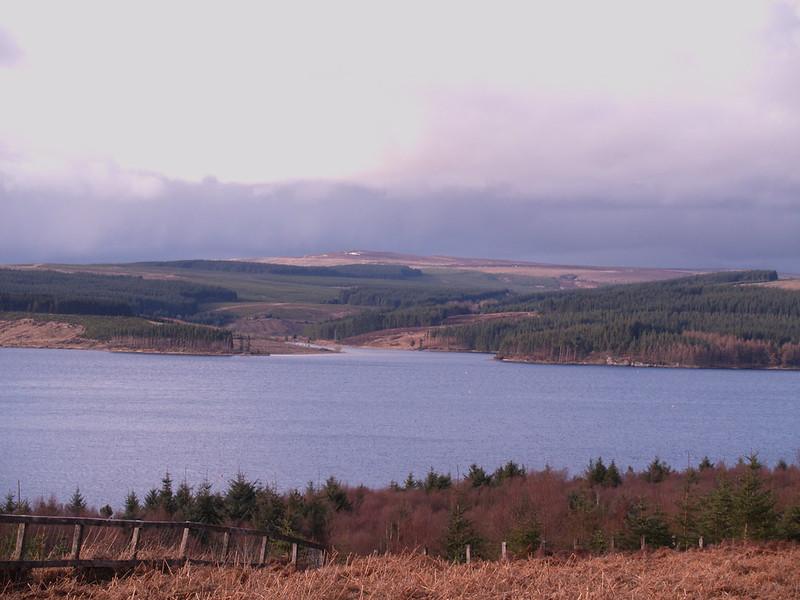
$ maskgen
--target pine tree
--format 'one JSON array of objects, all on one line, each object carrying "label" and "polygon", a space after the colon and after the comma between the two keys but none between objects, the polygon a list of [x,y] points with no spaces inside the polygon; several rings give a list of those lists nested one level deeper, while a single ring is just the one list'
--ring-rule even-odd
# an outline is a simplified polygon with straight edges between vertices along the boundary
[{"label": "pine tree", "polygon": [[444,542],[448,559],[458,562],[465,560],[466,545],[471,545],[472,556],[479,556],[484,542],[475,530],[473,524],[466,516],[465,511],[458,502],[452,509]]},{"label": "pine tree", "polygon": [[211,491],[211,484],[208,480],[204,480],[197,489],[197,493],[194,498],[194,512],[191,520],[210,525],[218,525],[222,522],[224,514],[224,503],[221,497]]},{"label": "pine tree", "polygon": [[672,471],[671,467],[657,457],[655,457],[653,461],[649,464],[647,469],[644,473],[645,480],[651,483],[660,483],[670,475]]},{"label": "pine tree", "polygon": [[484,469],[476,464],[473,463],[469,468],[468,474],[466,476],[466,480],[469,481],[472,487],[479,487],[491,485],[492,481],[491,475],[488,475]]},{"label": "pine tree", "polygon": [[607,474],[607,469],[603,462],[602,457],[598,457],[596,462],[590,459],[590,461],[585,474],[586,478],[590,485],[601,484],[604,482]]},{"label": "pine tree", "polygon": [[603,485],[607,487],[618,487],[622,482],[622,478],[620,473],[613,459],[608,467],[603,481]]},{"label": "pine tree", "polygon": [[493,480],[497,483],[502,483],[503,480],[519,477],[524,477],[526,473],[525,468],[512,461],[508,461],[506,464],[496,470],[492,476]]},{"label": "pine tree", "polygon": [[646,544],[651,547],[663,547],[672,545],[672,537],[667,523],[663,513],[659,508],[652,509],[644,500],[640,500],[629,508],[624,521],[623,545],[631,549],[639,549],[641,536],[645,536]]},{"label": "pine tree", "polygon": [[3,505],[2,512],[7,514],[11,514],[15,512],[16,506],[15,497],[13,493],[9,492],[5,497],[5,501]]},{"label": "pine tree", "polygon": [[224,502],[220,496],[212,492],[212,484],[205,479],[199,486],[194,501],[194,509],[191,520],[201,523],[216,525],[222,523],[224,514]]},{"label": "pine tree", "polygon": [[225,506],[228,516],[234,521],[239,523],[251,520],[255,514],[256,504],[256,494],[258,487],[257,482],[252,482],[248,481],[242,472],[238,472],[235,478],[229,481],[229,486],[225,496]]},{"label": "pine tree", "polygon": [[336,512],[347,511],[352,510],[352,505],[346,491],[335,477],[331,476],[326,482],[322,490]]},{"label": "pine tree", "polygon": [[789,507],[784,511],[780,524],[780,535],[785,539],[791,540],[796,542],[800,542],[800,505],[796,505]]},{"label": "pine tree", "polygon": [[190,520],[193,510],[193,504],[194,500],[191,488],[185,480],[179,486],[175,494],[175,500],[176,512],[181,515],[184,520]]},{"label": "pine tree", "polygon": [[530,505],[524,505],[515,511],[514,518],[515,523],[508,535],[509,549],[519,556],[530,556],[538,549],[541,539],[541,527],[534,510]]},{"label": "pine tree", "polygon": [[144,501],[144,507],[146,511],[151,512],[155,511],[159,506],[160,503],[159,498],[159,491],[155,488],[151,488],[146,495]]},{"label": "pine tree", "polygon": [[733,489],[727,478],[723,476],[718,479],[716,488],[701,501],[701,530],[706,542],[715,543],[734,537],[734,508]]},{"label": "pine tree", "polygon": [[86,511],[86,502],[80,491],[79,487],[76,487],[75,491],[71,497],[70,501],[65,507],[66,511],[73,516],[80,516]]},{"label": "pine tree", "polygon": [[735,517],[736,533],[746,539],[756,539],[761,540],[768,539],[774,535],[776,522],[775,500],[771,491],[763,489],[760,473],[761,465],[754,454],[747,458],[748,467],[741,479],[733,497],[733,505]]},{"label": "pine tree", "polygon": [[99,512],[102,518],[110,519],[113,514],[113,510],[111,506],[107,504],[100,508]]},{"label": "pine tree", "polygon": [[177,507],[172,487],[172,480],[168,470],[162,480],[162,487],[158,493],[159,501],[159,506],[170,516],[174,515],[177,509]]},{"label": "pine tree", "polygon": [[125,499],[124,513],[122,518],[132,520],[140,518],[142,509],[135,491],[131,490],[127,495]]},{"label": "pine tree", "polygon": [[264,487],[257,490],[255,515],[253,519],[253,526],[260,529],[274,528],[279,529],[286,513],[286,504],[281,496],[273,489],[268,487]]},{"label": "pine tree", "polygon": [[420,483],[414,478],[413,472],[409,472],[409,473],[403,485],[403,489],[408,490],[415,489],[420,487]]}]

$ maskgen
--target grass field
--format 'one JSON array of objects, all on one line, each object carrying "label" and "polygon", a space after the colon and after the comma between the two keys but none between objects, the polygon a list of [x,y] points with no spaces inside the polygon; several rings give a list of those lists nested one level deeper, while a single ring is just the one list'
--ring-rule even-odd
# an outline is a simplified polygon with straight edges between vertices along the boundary
[{"label": "grass field", "polygon": [[687,552],[667,550],[642,554],[611,554],[592,558],[568,557],[453,565],[442,560],[418,555],[394,555],[351,558],[318,569],[297,572],[286,566],[257,570],[235,567],[185,567],[172,572],[142,569],[131,576],[95,582],[60,571],[39,572],[25,583],[0,589],[0,595],[7,599],[74,598],[113,600],[144,598],[155,600],[312,599],[326,600],[473,599],[479,600],[531,598],[600,600],[623,599],[707,599],[728,598],[788,599],[800,597],[800,547],[796,545],[771,546],[739,545]]}]

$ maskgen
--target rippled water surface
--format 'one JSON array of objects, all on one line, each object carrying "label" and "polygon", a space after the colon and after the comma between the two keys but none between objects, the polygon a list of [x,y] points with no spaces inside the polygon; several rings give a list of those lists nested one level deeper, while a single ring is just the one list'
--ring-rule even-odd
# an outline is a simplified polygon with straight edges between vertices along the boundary
[{"label": "rippled water surface", "polygon": [[206,477],[218,487],[238,471],[283,489],[325,479],[332,474],[353,484],[385,485],[414,471],[420,476],[431,467],[458,475],[473,461],[492,469],[509,458],[537,469],[547,464],[576,472],[597,455],[639,468],[657,455],[680,467],[703,456],[731,461],[753,450],[769,464],[782,457],[794,461],[800,448],[800,372],[692,370],[505,364],[486,355],[356,350],[337,355],[250,357],[191,357],[52,350],[0,349],[0,495],[15,489],[20,479],[24,497],[54,494],[65,500],[77,484],[91,501],[119,506],[127,490],[134,489],[141,494],[156,485],[165,470],[194,484]]}]

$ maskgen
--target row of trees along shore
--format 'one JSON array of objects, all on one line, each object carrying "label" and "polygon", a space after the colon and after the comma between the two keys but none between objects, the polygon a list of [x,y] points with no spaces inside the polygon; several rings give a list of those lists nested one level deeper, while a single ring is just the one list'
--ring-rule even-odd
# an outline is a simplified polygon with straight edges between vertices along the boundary
[{"label": "row of trees along shore", "polygon": [[[643,535],[648,547],[669,547],[680,550],[709,545],[740,540],[800,540],[800,468],[781,460],[772,468],[762,465],[754,453],[731,467],[704,459],[696,466],[678,472],[656,457],[644,471],[620,470],[614,461],[592,460],[582,474],[571,478],[565,471],[548,468],[532,472],[511,461],[491,473],[474,464],[460,481],[431,469],[421,480],[410,473],[405,481],[380,490],[347,486],[331,476],[325,483],[283,493],[239,473],[222,492],[206,481],[194,486],[182,481],[177,486],[167,472],[159,486],[140,496],[131,490],[120,508],[89,508],[79,488],[65,505],[53,498],[31,502],[7,495],[2,512],[60,515],[97,515],[108,518],[174,520],[266,528],[309,537],[331,544],[342,553],[396,552],[426,548],[430,553],[462,561],[467,543],[475,557],[497,558],[501,541],[506,541],[512,556],[571,552],[588,553],[638,549]],[[13,533],[9,528],[0,541],[0,552],[11,547]]]}]

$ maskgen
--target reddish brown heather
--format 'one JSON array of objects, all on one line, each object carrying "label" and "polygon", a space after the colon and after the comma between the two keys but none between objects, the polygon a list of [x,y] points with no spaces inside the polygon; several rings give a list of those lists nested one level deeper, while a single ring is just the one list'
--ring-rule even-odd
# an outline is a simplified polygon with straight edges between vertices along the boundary
[{"label": "reddish brown heather", "polygon": [[785,599],[800,597],[800,547],[795,545],[773,546],[721,546],[707,551],[678,552],[667,550],[644,554],[613,554],[590,558],[538,559],[453,565],[438,559],[409,554],[361,557],[315,570],[294,573],[287,568],[257,571],[235,567],[220,568],[186,567],[169,574],[153,570],[143,570],[131,576],[95,583],[55,572],[37,575],[25,585],[0,590],[0,595],[9,599],[60,598],[85,598],[108,600],[147,598],[155,600],[180,599],[309,599],[338,600],[368,598],[373,599],[451,599],[546,598],[550,599],[689,598],[695,599],[738,598]]}]

